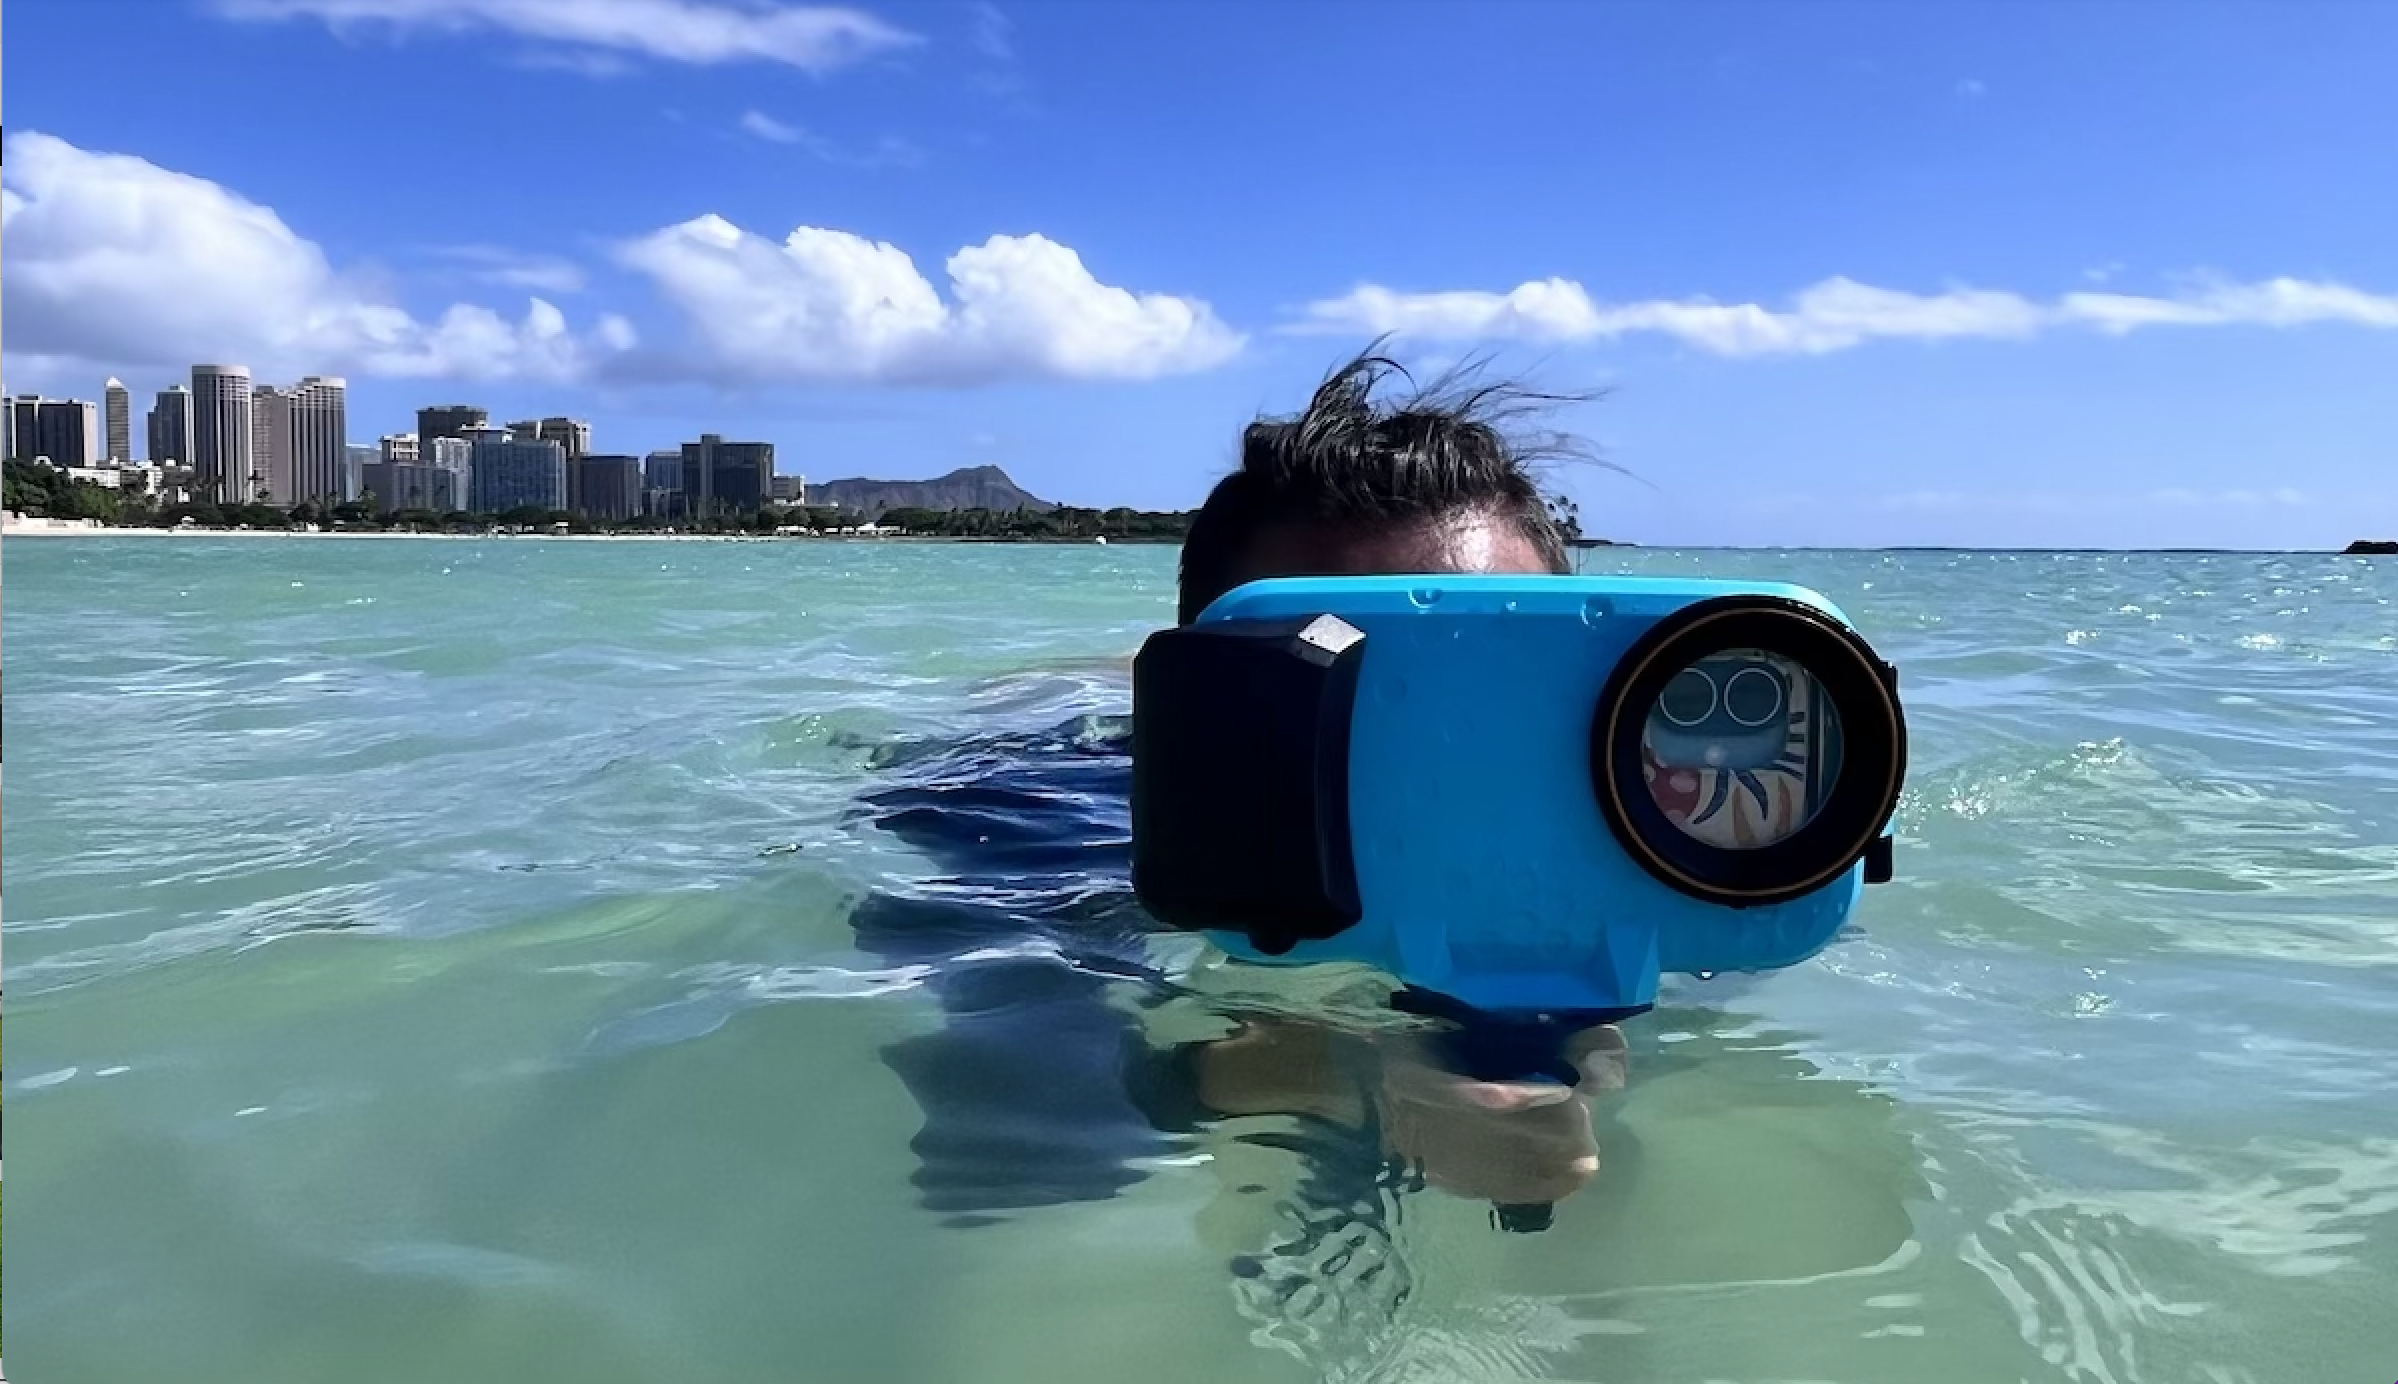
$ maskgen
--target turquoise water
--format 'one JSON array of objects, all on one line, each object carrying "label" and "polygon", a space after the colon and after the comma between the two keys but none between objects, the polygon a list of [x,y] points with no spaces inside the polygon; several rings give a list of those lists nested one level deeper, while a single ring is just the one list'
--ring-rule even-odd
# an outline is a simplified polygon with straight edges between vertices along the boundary
[{"label": "turquoise water", "polygon": [[[1324,1121],[1268,1112],[1147,1127],[1092,1091],[1117,1022],[1152,1054],[1224,1035],[1232,1013],[1371,1030],[1375,1010],[1356,976],[1256,977],[1129,926],[1114,861],[1122,811],[1100,718],[1125,708],[1124,657],[1172,610],[1170,549],[229,539],[24,540],[12,550],[7,714],[18,749],[5,841],[8,1070],[19,1185],[6,1328],[20,1378],[67,1381],[1336,1381],[1501,1380],[2389,1384],[2398,1364],[2398,561],[2249,555],[1602,554],[1624,570],[1788,577],[1824,588],[1903,666],[1915,747],[1895,883],[1870,893],[1856,935],[1787,974],[1683,983],[1645,1019],[1571,1131],[1451,1118],[1444,1178],[1409,1178]],[[1540,1176],[1585,1127],[1600,1168],[1538,1235],[1501,1234],[1477,1174]]]}]

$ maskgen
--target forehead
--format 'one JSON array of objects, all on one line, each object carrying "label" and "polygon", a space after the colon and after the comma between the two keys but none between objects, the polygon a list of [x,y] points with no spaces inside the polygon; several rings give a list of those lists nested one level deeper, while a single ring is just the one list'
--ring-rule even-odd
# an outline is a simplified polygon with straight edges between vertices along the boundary
[{"label": "forehead", "polygon": [[1515,525],[1488,515],[1471,513],[1433,519],[1360,526],[1294,521],[1267,526],[1243,549],[1232,584],[1272,577],[1466,573],[1537,574],[1551,570],[1538,549]]}]

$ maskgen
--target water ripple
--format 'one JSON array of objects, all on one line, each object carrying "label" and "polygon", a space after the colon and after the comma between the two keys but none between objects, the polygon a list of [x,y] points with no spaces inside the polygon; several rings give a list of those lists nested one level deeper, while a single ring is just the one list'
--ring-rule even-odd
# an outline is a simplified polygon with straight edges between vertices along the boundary
[{"label": "water ripple", "polygon": [[1670,981],[1593,1117],[1601,1171],[1541,1235],[1517,1236],[1330,1121],[1131,1110],[1121,1079],[1161,1047],[1272,1019],[1388,1042],[1419,1034],[1359,969],[1271,977],[1150,931],[1125,886],[1128,656],[1173,607],[1171,551],[843,545],[158,541],[22,545],[16,567],[18,780],[6,854],[21,1178],[19,1327],[28,1378],[533,1377],[569,1358],[692,1378],[979,1376],[1120,1379],[1115,1343],[1138,1342],[1160,1379],[2011,1380],[2127,1384],[2388,1378],[2386,1289],[2398,1271],[2398,563],[2299,555],[1593,553],[1627,570],[1805,580],[1839,600],[1902,668],[1913,743],[1894,883],[1875,890],[1838,946],[1786,974]]}]

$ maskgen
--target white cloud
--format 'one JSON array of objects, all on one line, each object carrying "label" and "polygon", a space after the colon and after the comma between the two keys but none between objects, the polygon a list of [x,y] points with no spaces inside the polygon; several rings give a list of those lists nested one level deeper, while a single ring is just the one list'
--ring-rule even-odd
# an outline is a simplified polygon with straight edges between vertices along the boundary
[{"label": "white cloud", "polygon": [[89,152],[52,136],[28,132],[6,140],[3,207],[9,269],[0,287],[5,296],[5,352],[13,361],[81,363],[104,367],[185,366],[196,360],[232,360],[280,375],[315,371],[466,379],[565,378],[580,374],[596,356],[631,347],[633,330],[620,318],[604,318],[589,337],[572,332],[557,307],[536,297],[514,322],[485,307],[459,303],[426,323],[356,278],[335,270],[319,246],[295,233],[275,212],[211,181],[160,168],[137,157]]},{"label": "white cloud", "polygon": [[517,52],[508,59],[511,65],[526,71],[560,71],[597,79],[606,79],[627,76],[638,70],[632,59],[608,51],[588,49],[554,49],[528,48]]},{"label": "white cloud", "polygon": [[924,161],[924,151],[912,142],[898,136],[884,135],[862,150],[854,151],[836,148],[833,152],[821,155],[833,162],[859,167],[916,167]]},{"label": "white cloud", "polygon": [[[587,377],[604,362],[633,367],[634,328],[616,315],[578,332],[552,302],[535,296],[517,320],[468,302],[422,320],[361,273],[345,272],[274,212],[221,185],[124,155],[88,152],[49,135],[26,133],[8,138],[0,206],[10,260],[5,281],[5,353],[21,372],[181,367],[197,360],[233,360],[271,376],[330,371],[359,376],[567,380]],[[691,326],[692,353],[646,360],[658,373],[753,382],[847,381],[880,384],[967,384],[1012,379],[1145,379],[1210,368],[1238,353],[1243,339],[1199,300],[1102,284],[1071,249],[1038,235],[997,236],[948,257],[946,288],[936,288],[901,249],[844,232],[804,227],[777,244],[709,215],[620,246],[623,262],[648,279]],[[560,294],[584,287],[584,271],[572,262],[487,245],[433,248],[476,279]]]},{"label": "white cloud", "polygon": [[862,148],[853,148],[801,126],[793,125],[756,109],[745,112],[738,123],[743,132],[769,142],[797,147],[828,163],[860,168],[913,167],[923,162],[923,151],[905,139],[887,135]]},{"label": "white cloud", "polygon": [[802,226],[778,244],[708,214],[655,232],[621,248],[624,263],[648,277],[685,316],[712,372],[756,381],[958,385],[1010,379],[1147,379],[1211,368],[1236,355],[1243,340],[1199,300],[1129,290],[1098,282],[1073,250],[1039,235],[999,236],[954,252],[945,263],[952,296],[948,302],[901,249],[841,231]]},{"label": "white cloud", "polygon": [[2333,322],[2387,329],[2398,328],[2398,295],[2377,296],[2340,284],[2282,277],[2256,283],[2203,282],[2169,299],[2105,293],[2073,293],[2064,298],[2061,311],[2071,320],[2087,323],[2117,334],[2148,325],[2214,325],[2247,324],[2282,328]]},{"label": "white cloud", "polygon": [[865,11],[843,6],[771,3],[766,0],[213,0],[216,11],[230,18],[254,21],[319,19],[337,32],[382,27],[399,34],[418,29],[451,34],[495,30],[538,42],[571,45],[586,51],[629,53],[691,65],[749,62],[776,63],[819,75],[922,40]]},{"label": "white cloud", "polygon": [[1665,334],[1720,354],[1824,353],[1880,337],[2022,336],[2038,329],[2039,310],[2014,294],[1963,290],[1930,296],[1880,289],[1844,278],[1829,279],[1802,292],[1791,308],[1779,311],[1752,304],[1721,304],[1705,299],[1657,300],[1615,305],[1598,304],[1578,282],[1555,278],[1523,284],[1505,294],[1467,291],[1411,294],[1368,285],[1338,299],[1309,304],[1294,331],[1363,331],[1454,340],[1491,339],[1567,342],[1643,333]]},{"label": "white cloud", "polygon": [[778,143],[797,144],[809,139],[808,131],[788,124],[753,108],[745,113],[739,123],[743,130],[759,138]]},{"label": "white cloud", "polygon": [[1002,10],[988,0],[977,0],[967,8],[970,16],[969,45],[984,65],[969,77],[970,84],[986,95],[1011,103],[1023,98],[1030,85],[1016,46],[1014,21]]},{"label": "white cloud", "polygon": [[1607,333],[1598,309],[1580,284],[1555,278],[1524,284],[1504,294],[1475,291],[1405,293],[1374,285],[1361,286],[1342,298],[1311,303],[1304,309],[1305,321],[1291,330],[1346,332],[1357,329],[1448,339],[1502,338],[1541,341],[1574,340]]},{"label": "white cloud", "polygon": [[1986,83],[1977,78],[1967,78],[1959,81],[1955,89],[1959,97],[1968,100],[1977,100],[1987,95],[1988,89]]},{"label": "white cloud", "polygon": [[2023,339],[2060,327],[2087,327],[2116,335],[2147,326],[2257,325],[2282,328],[2330,322],[2398,329],[2398,296],[2379,296],[2336,283],[2281,278],[2254,284],[2200,282],[2166,297],[2077,291],[2045,304],[2013,292],[1956,288],[1932,295],[1885,289],[1837,276],[1805,289],[1785,308],[1697,299],[1601,303],[1577,282],[1558,278],[1529,282],[1505,293],[1466,291],[1412,293],[1366,284],[1341,297],[1308,304],[1284,330],[1292,333],[1361,332],[1450,340],[1590,341],[1639,334],[1660,334],[1720,355],[1824,354],[1880,339]]},{"label": "white cloud", "polygon": [[442,246],[433,253],[474,266],[472,276],[482,282],[564,296],[579,293],[587,286],[587,276],[580,265],[554,256],[523,254],[498,247],[481,245]]},{"label": "white cloud", "polygon": [[996,5],[983,0],[972,6],[974,47],[987,59],[1002,63],[1013,62],[1015,55],[1012,38],[1012,21]]}]

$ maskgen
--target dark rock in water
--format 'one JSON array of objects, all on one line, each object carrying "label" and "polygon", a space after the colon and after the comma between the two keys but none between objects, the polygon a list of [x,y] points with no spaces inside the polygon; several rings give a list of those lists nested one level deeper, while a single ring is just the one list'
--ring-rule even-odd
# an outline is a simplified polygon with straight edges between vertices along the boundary
[{"label": "dark rock in water", "polygon": [[836,507],[874,518],[894,509],[923,509],[937,512],[980,509],[999,512],[1052,510],[1056,505],[1021,489],[1000,467],[986,465],[957,470],[936,479],[916,481],[851,478],[823,482],[809,486],[810,503]]},{"label": "dark rock in water", "polygon": [[2360,540],[2350,544],[2344,551],[2346,555],[2398,555],[2398,541],[2384,540]]}]

